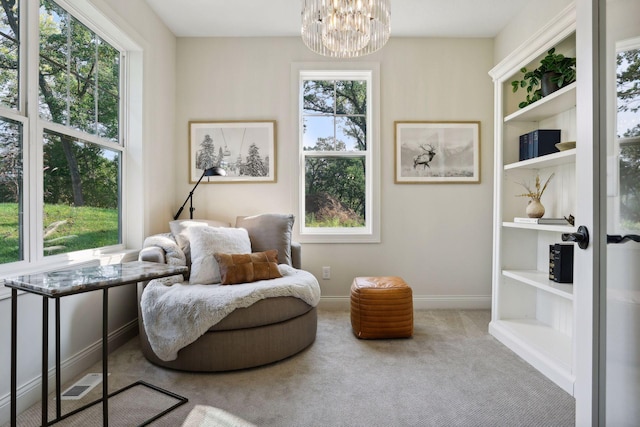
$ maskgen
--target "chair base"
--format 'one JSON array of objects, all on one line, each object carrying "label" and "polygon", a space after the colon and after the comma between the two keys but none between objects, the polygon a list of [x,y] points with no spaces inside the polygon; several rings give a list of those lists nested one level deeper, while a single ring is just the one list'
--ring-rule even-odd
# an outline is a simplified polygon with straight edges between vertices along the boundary
[{"label": "chair base", "polygon": [[[155,365],[177,370],[195,372],[217,372],[243,369],[255,367],[275,362],[297,354],[312,344],[315,340],[317,328],[317,307],[311,307],[306,313],[281,322],[241,329],[219,330],[210,330],[194,342],[179,351],[177,359],[170,361],[163,361],[156,356],[149,343],[142,323],[139,327],[142,351],[146,358]],[[269,305],[269,299],[261,301]]]}]

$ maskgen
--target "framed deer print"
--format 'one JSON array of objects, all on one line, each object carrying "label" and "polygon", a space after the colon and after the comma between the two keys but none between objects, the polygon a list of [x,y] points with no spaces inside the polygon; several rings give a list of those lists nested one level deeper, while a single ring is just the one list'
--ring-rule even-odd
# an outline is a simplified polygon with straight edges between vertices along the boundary
[{"label": "framed deer print", "polygon": [[266,121],[189,121],[189,174],[191,183],[197,182],[205,170],[215,166],[222,168],[225,172],[225,176],[207,176],[201,183],[276,182],[276,122],[272,120]]},{"label": "framed deer print", "polygon": [[480,121],[450,122],[410,121],[395,121],[394,125],[395,139],[395,183],[401,184],[426,183],[480,183]]}]

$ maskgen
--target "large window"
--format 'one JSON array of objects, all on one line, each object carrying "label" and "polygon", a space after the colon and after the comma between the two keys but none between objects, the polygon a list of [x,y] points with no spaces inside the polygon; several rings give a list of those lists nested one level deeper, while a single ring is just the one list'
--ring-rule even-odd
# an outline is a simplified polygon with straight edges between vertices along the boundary
[{"label": "large window", "polygon": [[[40,0],[38,10],[29,9],[29,13],[39,13],[38,21],[27,18],[26,0],[0,2],[0,234],[4,238],[0,252],[0,266],[20,262],[34,263],[66,254],[117,246],[122,243],[122,167],[125,150],[121,136],[123,105],[121,98],[123,53],[65,9],[63,1]],[[37,50],[38,63],[25,65],[20,59]],[[28,22],[39,22],[38,28],[28,28]],[[20,43],[20,34],[26,36],[27,43]]]},{"label": "large window", "polygon": [[371,71],[300,71],[300,99],[299,104],[300,130],[301,182],[300,211],[301,235],[307,237],[307,241],[337,241],[376,241],[375,231],[374,162],[377,135],[373,130],[373,80]]}]

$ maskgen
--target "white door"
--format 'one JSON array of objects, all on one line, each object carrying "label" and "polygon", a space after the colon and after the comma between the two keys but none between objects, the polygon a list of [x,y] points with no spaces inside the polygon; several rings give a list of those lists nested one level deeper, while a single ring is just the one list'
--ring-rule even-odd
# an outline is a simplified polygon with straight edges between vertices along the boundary
[{"label": "white door", "polygon": [[640,419],[640,86],[640,0],[577,0],[577,66],[578,74],[577,115],[578,127],[577,148],[578,211],[587,213],[581,220],[589,229],[591,240],[587,249],[575,252],[576,283],[583,284],[576,291],[576,426],[637,426]]},{"label": "white door", "polygon": [[606,25],[602,29],[605,42],[605,95],[602,100],[606,118],[605,138],[606,142],[606,232],[609,236],[604,254],[606,261],[606,278],[601,286],[605,308],[602,312],[603,325],[600,340],[604,345],[600,359],[600,400],[599,417],[600,425],[621,427],[639,425],[640,421],[640,0],[604,0]]},{"label": "white door", "polygon": [[600,362],[600,318],[601,298],[600,285],[604,271],[603,255],[606,247],[603,239],[605,214],[602,210],[601,184],[606,178],[605,147],[600,143],[602,122],[599,97],[601,92],[599,86],[601,67],[598,34],[600,26],[598,0],[576,0],[576,52],[577,70],[576,118],[577,122],[576,159],[577,205],[576,226],[585,226],[589,235],[589,244],[583,249],[574,248],[575,345],[574,349],[575,375],[574,396],[576,400],[576,426],[597,426],[600,394],[598,366]]}]

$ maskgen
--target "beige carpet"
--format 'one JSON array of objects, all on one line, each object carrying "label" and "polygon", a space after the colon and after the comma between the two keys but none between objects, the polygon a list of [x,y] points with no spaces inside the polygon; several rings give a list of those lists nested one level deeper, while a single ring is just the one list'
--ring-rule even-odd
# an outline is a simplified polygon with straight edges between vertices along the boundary
[{"label": "beige carpet", "polygon": [[182,427],[255,427],[255,425],[239,418],[221,409],[203,405],[196,405],[188,415]]},{"label": "beige carpet", "polygon": [[[415,312],[415,335],[412,339],[367,341],[356,339],[351,332],[348,312],[319,311],[318,337],[312,346],[296,356],[274,364],[250,370],[213,374],[176,372],[157,367],[146,361],[139,351],[137,337],[110,355],[110,388],[116,388],[141,379],[189,398],[189,402],[152,424],[156,426],[180,426],[197,404],[221,409],[258,426],[574,426],[574,399],[531,367],[488,334],[489,311],[432,310]],[[129,393],[129,397],[111,403],[110,412],[111,426],[134,426],[151,413],[176,402],[156,393]],[[64,426],[101,426],[101,408],[95,414],[84,413],[56,425]],[[39,426],[39,403],[21,414],[18,426]],[[87,402],[101,392],[99,386],[80,402]],[[97,364],[90,372],[100,372]]]}]

